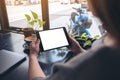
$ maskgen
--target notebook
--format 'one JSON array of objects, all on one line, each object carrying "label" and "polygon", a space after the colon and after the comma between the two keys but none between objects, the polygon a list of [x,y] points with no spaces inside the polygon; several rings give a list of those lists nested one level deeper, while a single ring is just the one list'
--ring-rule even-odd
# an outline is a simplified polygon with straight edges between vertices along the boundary
[{"label": "notebook", "polygon": [[12,52],[7,50],[0,50],[0,75],[1,75],[11,70],[16,67],[16,66],[20,64],[24,61],[26,60],[26,59],[25,55],[23,55],[19,53]]}]

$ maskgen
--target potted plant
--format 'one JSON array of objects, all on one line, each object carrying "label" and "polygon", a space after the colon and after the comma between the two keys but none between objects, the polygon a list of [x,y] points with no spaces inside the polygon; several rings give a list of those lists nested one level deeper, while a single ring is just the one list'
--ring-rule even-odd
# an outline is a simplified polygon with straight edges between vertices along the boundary
[{"label": "potted plant", "polygon": [[75,36],[73,35],[74,38],[79,42],[80,46],[84,49],[89,49],[94,41],[98,39],[99,38],[101,37],[98,35],[97,35],[92,38],[85,33],[84,33],[80,36]]},{"label": "potted plant", "polygon": [[37,13],[33,11],[31,11],[32,16],[28,15],[30,14],[25,14],[26,19],[28,24],[28,27],[27,28],[23,28],[23,30],[25,37],[32,36],[30,35],[34,34],[36,30],[40,30],[43,26],[45,23],[45,22],[40,19],[39,18]]}]

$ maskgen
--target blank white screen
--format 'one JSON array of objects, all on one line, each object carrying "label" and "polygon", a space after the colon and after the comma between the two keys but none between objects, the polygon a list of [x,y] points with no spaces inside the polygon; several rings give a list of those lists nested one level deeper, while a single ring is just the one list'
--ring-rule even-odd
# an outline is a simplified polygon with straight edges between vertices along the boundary
[{"label": "blank white screen", "polygon": [[39,32],[39,33],[43,47],[44,50],[47,50],[59,47],[69,45],[69,43],[68,42],[65,34],[63,28],[59,28],[61,29],[56,29],[50,30]]}]

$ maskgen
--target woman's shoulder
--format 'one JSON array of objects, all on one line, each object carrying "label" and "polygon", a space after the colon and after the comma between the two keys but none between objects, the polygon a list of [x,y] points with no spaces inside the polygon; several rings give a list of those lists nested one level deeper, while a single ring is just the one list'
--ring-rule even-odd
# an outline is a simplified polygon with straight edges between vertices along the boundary
[{"label": "woman's shoulder", "polygon": [[[76,74],[78,74],[77,78],[76,80],[92,80],[92,78],[90,77],[98,76],[96,80],[100,79],[98,78],[102,76],[103,76],[105,77],[101,77],[104,79],[102,80],[106,80],[103,78],[106,77],[110,78],[111,77],[107,76],[102,75],[105,74],[103,73],[111,75],[113,74],[112,72],[119,71],[120,73],[120,62],[119,64],[120,58],[120,50],[118,49],[106,47],[101,47],[101,48],[93,50],[92,49],[87,52],[80,54],[74,57],[70,60],[64,64],[56,64],[56,66],[54,66],[54,73],[59,72],[61,72],[59,73],[63,76],[63,73],[67,74],[64,77],[64,78],[68,78],[68,77],[72,80],[74,80],[75,77],[76,79]],[[118,74],[116,73],[114,73],[116,75]],[[71,75],[73,76],[68,76],[70,75]],[[88,74],[83,74],[86,73]],[[85,79],[80,79],[83,78]]]},{"label": "woman's shoulder", "polygon": [[[59,80],[57,79],[62,80],[99,80],[100,77],[101,79],[102,80],[106,80],[106,78],[110,79],[116,77],[120,77],[118,76],[113,76],[118,74],[119,73],[113,73],[116,72],[120,72],[120,62],[119,64],[120,58],[120,50],[116,48],[102,47],[98,49],[91,49],[84,53],[78,55],[74,57],[64,64],[63,63],[59,63],[55,64],[51,75],[47,78],[45,80]],[[37,79],[32,79],[35,80],[44,80],[43,78],[35,78]],[[112,76],[110,76],[111,74]],[[105,75],[106,74],[108,75]]]},{"label": "woman's shoulder", "polygon": [[100,47],[96,49],[92,48],[93,49],[89,49],[89,50],[74,57],[68,62],[70,64],[68,65],[75,64],[79,64],[77,65],[84,63],[86,63],[86,60],[89,64],[89,62],[92,63],[93,62],[94,64],[94,61],[98,61],[98,63],[101,62],[99,63],[104,62],[108,60],[112,60],[114,63],[116,60],[116,59],[120,61],[120,49],[118,48],[112,48],[105,46],[101,46],[103,47]]}]

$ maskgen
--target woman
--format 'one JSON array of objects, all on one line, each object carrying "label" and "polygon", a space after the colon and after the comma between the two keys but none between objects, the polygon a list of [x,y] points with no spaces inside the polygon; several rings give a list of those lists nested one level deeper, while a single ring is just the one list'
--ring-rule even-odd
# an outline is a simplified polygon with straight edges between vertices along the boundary
[{"label": "woman", "polygon": [[[37,58],[39,50],[39,45],[40,41],[39,40],[35,41],[32,42],[30,46],[30,52],[29,77],[30,80],[70,80],[120,80],[120,40],[120,15],[119,17],[120,11],[120,0],[88,0],[88,4],[94,16],[98,17],[102,22],[104,26],[103,26],[105,30],[106,28],[107,33],[104,38],[103,38],[98,41],[100,43],[94,43],[93,48],[87,51],[83,50],[74,39],[70,38],[72,43],[72,46],[68,48],[75,53],[82,53],[80,54],[79,54],[75,57],[66,63],[64,64],[55,64],[53,69],[53,73],[48,77],[46,77],[38,63]],[[97,47],[98,45],[102,45],[98,47]],[[94,46],[95,44],[95,48]]]}]

